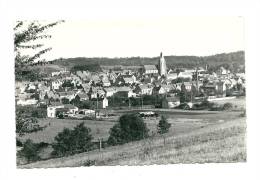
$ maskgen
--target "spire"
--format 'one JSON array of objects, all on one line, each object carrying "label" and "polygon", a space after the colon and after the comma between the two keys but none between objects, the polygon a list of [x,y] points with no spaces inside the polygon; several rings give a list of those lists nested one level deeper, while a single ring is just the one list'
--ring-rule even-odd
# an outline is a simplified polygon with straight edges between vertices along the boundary
[{"label": "spire", "polygon": [[167,74],[166,70],[167,71],[166,63],[164,58],[162,54],[162,51],[160,54],[159,65],[160,76],[161,75],[162,75],[166,76]]}]

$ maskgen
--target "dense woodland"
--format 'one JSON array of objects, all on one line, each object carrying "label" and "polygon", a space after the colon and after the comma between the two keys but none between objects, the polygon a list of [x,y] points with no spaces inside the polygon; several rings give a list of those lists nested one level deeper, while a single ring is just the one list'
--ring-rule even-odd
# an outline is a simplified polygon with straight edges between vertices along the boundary
[{"label": "dense woodland", "polygon": [[[165,56],[166,61],[168,68],[178,67],[187,68],[191,68],[195,66],[200,66],[204,67],[207,65],[210,67],[215,67],[220,65],[224,65],[231,68],[236,67],[244,68],[245,60],[245,56],[244,51],[237,51],[239,52],[225,53],[209,56],[200,57],[198,56]],[[139,66],[147,64],[153,64],[158,65],[158,57],[154,57],[150,58],[146,57],[138,57],[116,58],[90,58],[78,57],[76,58],[72,58],[64,59],[60,58],[53,61],[52,64],[60,65],[70,67],[78,67],[84,65],[88,65],[93,66],[91,65],[109,66],[113,65],[134,66]]]}]

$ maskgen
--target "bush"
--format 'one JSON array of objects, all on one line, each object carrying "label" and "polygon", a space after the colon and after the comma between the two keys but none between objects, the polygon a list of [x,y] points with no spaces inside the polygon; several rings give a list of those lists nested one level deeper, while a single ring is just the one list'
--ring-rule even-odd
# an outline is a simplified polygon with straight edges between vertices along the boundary
[{"label": "bush", "polygon": [[32,117],[39,118],[46,118],[47,114],[47,112],[46,108],[36,108],[32,110],[31,115]]},{"label": "bush", "polygon": [[23,145],[23,144],[20,140],[16,139],[16,146],[22,147]]},{"label": "bush", "polygon": [[66,128],[55,137],[55,143],[52,144],[52,147],[54,150],[52,154],[55,156],[65,156],[83,152],[91,150],[93,144],[92,144],[91,140],[93,139],[90,133],[91,131],[91,129],[84,126],[84,123],[80,123],[80,124],[76,126],[73,130]]},{"label": "bush", "polygon": [[39,160],[40,158],[38,154],[39,152],[39,148],[37,144],[32,142],[33,141],[29,139],[27,140],[26,140],[23,146],[23,149],[18,153],[22,156],[25,157],[28,163],[31,162]]},{"label": "bush", "polygon": [[82,164],[84,165],[82,166],[92,166],[96,164],[96,161],[94,160],[88,160]]},{"label": "bush", "polygon": [[231,103],[225,103],[223,106],[223,110],[231,110],[233,108],[233,104]]},{"label": "bush", "polygon": [[162,116],[160,122],[159,120],[159,124],[157,126],[157,130],[159,134],[163,134],[168,132],[170,127],[171,127],[171,126],[170,122],[169,124],[165,116]]},{"label": "bush", "polygon": [[133,141],[140,140],[144,138],[148,137],[148,129],[142,118],[141,118],[136,114],[124,114],[119,118],[119,122],[113,126],[110,130],[110,135],[108,139],[108,145],[113,145],[122,144]]}]

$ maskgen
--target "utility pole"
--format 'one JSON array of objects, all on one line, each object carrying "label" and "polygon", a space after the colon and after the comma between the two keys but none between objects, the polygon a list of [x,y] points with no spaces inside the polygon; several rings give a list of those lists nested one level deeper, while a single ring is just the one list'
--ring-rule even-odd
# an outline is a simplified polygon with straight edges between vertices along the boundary
[{"label": "utility pole", "polygon": [[143,109],[143,95],[141,93],[141,109]]},{"label": "utility pole", "polygon": [[101,151],[102,147],[102,138],[98,138],[99,142],[99,151]]},{"label": "utility pole", "polygon": [[99,117],[98,106],[98,100],[99,96],[97,92],[97,99],[96,97],[97,102],[96,100],[97,104],[96,109],[97,109],[98,115]]},{"label": "utility pole", "polygon": [[129,109],[131,109],[131,105],[130,98],[128,97]]}]

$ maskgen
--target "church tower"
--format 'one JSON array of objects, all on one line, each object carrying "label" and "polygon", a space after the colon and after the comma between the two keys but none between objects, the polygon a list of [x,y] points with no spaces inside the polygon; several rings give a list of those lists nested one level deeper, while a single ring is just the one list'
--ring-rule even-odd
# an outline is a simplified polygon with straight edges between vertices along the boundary
[{"label": "church tower", "polygon": [[162,54],[162,52],[160,53],[159,68],[159,72],[162,77],[162,75],[166,76],[167,75],[167,71],[166,64],[165,60]]}]

